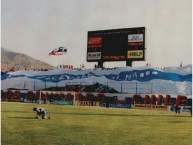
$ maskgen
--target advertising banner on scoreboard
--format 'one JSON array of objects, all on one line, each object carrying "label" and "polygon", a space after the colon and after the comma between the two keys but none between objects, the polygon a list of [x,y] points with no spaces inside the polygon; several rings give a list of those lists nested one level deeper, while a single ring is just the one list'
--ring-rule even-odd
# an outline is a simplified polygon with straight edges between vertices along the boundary
[{"label": "advertising banner on scoreboard", "polygon": [[102,42],[102,38],[100,37],[91,37],[89,38],[88,39],[88,43],[89,45],[96,44],[101,44]]},{"label": "advertising banner on scoreboard", "polygon": [[132,35],[128,35],[128,42],[143,42],[143,34],[130,34]]},{"label": "advertising banner on scoreboard", "polygon": [[103,60],[125,60],[125,56],[103,56]]},{"label": "advertising banner on scoreboard", "polygon": [[101,59],[101,52],[89,52],[87,58],[89,60],[97,60]]},{"label": "advertising banner on scoreboard", "polygon": [[139,58],[143,58],[144,54],[143,56],[143,50],[131,50],[127,52],[127,57],[128,59]]}]

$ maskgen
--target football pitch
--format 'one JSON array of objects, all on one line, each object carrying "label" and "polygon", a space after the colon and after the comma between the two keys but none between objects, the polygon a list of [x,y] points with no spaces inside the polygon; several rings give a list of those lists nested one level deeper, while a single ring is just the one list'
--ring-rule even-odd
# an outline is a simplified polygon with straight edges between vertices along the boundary
[{"label": "football pitch", "polygon": [[[164,111],[150,111],[144,110],[122,109],[95,107],[69,106],[61,105],[28,104],[21,103],[15,103],[1,102],[1,144],[4,145],[76,145],[192,145],[192,118],[189,113],[176,114],[172,112]],[[33,107],[41,107],[45,109],[48,115],[50,115],[52,119],[34,119],[36,112],[32,111]]]}]

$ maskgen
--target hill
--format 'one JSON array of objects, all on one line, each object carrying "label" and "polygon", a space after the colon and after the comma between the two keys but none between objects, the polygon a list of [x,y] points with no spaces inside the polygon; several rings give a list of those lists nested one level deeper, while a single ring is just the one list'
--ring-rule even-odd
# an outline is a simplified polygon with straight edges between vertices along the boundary
[{"label": "hill", "polygon": [[1,67],[6,70],[11,68],[14,67],[24,70],[25,68],[29,69],[33,68],[32,69],[52,69],[55,67],[39,60],[37,60],[27,55],[19,53],[16,53],[3,48],[1,48]]}]

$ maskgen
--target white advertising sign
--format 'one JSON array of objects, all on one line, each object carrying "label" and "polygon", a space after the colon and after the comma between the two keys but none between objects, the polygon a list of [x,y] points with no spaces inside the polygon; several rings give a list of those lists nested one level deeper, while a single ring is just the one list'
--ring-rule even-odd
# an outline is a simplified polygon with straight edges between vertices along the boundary
[{"label": "white advertising sign", "polygon": [[88,55],[87,59],[88,57],[88,60],[92,60],[101,59],[101,52],[89,52]]},{"label": "white advertising sign", "polygon": [[143,42],[143,34],[130,34],[132,35],[128,35],[128,42]]}]

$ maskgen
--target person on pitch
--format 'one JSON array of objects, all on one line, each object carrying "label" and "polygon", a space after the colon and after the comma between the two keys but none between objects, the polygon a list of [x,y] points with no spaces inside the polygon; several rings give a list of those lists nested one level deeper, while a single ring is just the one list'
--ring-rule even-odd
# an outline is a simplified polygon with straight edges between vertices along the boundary
[{"label": "person on pitch", "polygon": [[175,109],[176,115],[177,113],[180,114],[180,107],[176,106],[175,105]]},{"label": "person on pitch", "polygon": [[38,108],[32,108],[34,109],[32,110],[37,112],[37,116],[34,118],[38,119],[40,115],[41,117],[42,115],[42,119],[48,119],[46,118],[50,119],[50,116],[46,116],[46,112],[44,108],[36,107]]}]

